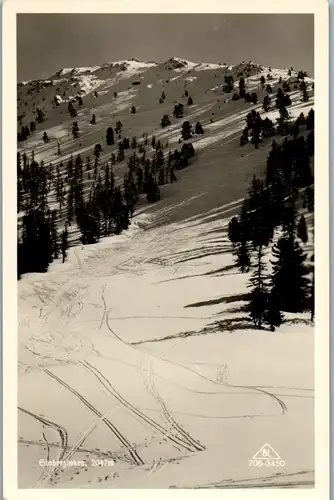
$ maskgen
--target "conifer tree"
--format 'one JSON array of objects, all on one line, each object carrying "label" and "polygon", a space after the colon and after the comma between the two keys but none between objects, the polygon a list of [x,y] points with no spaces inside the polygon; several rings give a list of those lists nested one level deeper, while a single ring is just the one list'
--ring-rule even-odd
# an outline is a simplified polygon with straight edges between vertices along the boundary
[{"label": "conifer tree", "polygon": [[270,108],[271,100],[269,96],[270,95],[266,95],[264,98],[263,103],[263,108],[265,112],[268,112]]},{"label": "conifer tree", "polygon": [[117,121],[116,124],[115,128],[115,132],[116,134],[120,134],[122,132],[123,126],[121,122],[119,121]]},{"label": "conifer tree", "polygon": [[50,229],[51,243],[51,252],[52,260],[56,259],[59,257],[60,245],[58,232],[57,227],[57,212],[58,211],[54,210],[51,213]]},{"label": "conifer tree", "polygon": [[68,231],[67,224],[65,224],[65,227],[60,236],[61,244],[62,262],[64,263],[66,259],[67,255],[67,251],[69,246],[68,239]]},{"label": "conifer tree", "polygon": [[71,181],[69,187],[69,189],[67,197],[67,221],[70,226],[72,221],[73,221],[74,215],[74,198],[73,181]]},{"label": "conifer tree", "polygon": [[272,262],[273,266],[272,281],[272,293],[281,300],[282,310],[288,312],[302,312],[305,308],[307,304],[308,287],[309,285],[307,278],[308,271],[304,263],[306,258],[296,240],[292,237],[282,236],[274,247],[272,253],[275,260]]},{"label": "conifer tree", "polygon": [[192,143],[185,143],[182,145],[181,152],[181,156],[184,158],[188,159],[192,158],[195,154],[195,151]]},{"label": "conifer tree", "polygon": [[162,119],[161,120],[161,127],[164,128],[170,126],[171,124],[170,120],[168,115],[164,115]]},{"label": "conifer tree", "polygon": [[118,148],[117,157],[118,162],[122,162],[123,161],[125,156],[122,142],[121,140],[118,144]]},{"label": "conifer tree", "polygon": [[265,316],[268,309],[268,292],[266,284],[265,270],[265,266],[263,262],[263,248],[260,244],[257,249],[257,253],[255,269],[250,279],[249,285],[248,285],[251,290],[249,294],[249,302],[246,307],[247,312],[249,312],[250,317],[257,329],[261,329],[265,320]]},{"label": "conifer tree", "polygon": [[297,235],[300,240],[305,244],[306,244],[308,240],[307,227],[306,221],[304,215],[302,215],[299,220],[297,228]]},{"label": "conifer tree", "polygon": [[307,135],[306,142],[306,151],[309,157],[314,155],[314,132],[312,129],[311,132]]},{"label": "conifer tree", "polygon": [[245,86],[245,81],[244,77],[241,77],[239,81],[239,94],[240,98],[244,98],[246,93]]},{"label": "conifer tree", "polygon": [[313,108],[311,108],[307,116],[306,121],[307,130],[313,130],[314,128],[314,112]]},{"label": "conifer tree", "polygon": [[240,146],[243,146],[248,143],[249,140],[248,127],[245,127],[243,130],[242,134],[240,138]]},{"label": "conifer tree", "polygon": [[198,121],[195,126],[195,132],[197,135],[201,135],[204,134],[204,131],[202,126],[200,122]]},{"label": "conifer tree", "polygon": [[282,105],[279,109],[279,113],[280,115],[277,121],[278,126],[277,127],[277,132],[282,135],[286,135],[289,131],[289,114],[285,106]]},{"label": "conifer tree", "polygon": [[108,127],[106,135],[106,141],[109,146],[114,144],[114,132],[112,127]]},{"label": "conifer tree", "polygon": [[49,142],[49,138],[47,133],[46,130],[43,134],[43,139],[44,143],[48,143]]},{"label": "conifer tree", "polygon": [[192,127],[189,121],[185,121],[182,126],[182,130],[181,133],[182,137],[184,140],[188,140],[191,138],[192,128]]},{"label": "conifer tree", "polygon": [[256,104],[258,99],[257,95],[254,91],[251,95],[251,100],[253,104]]},{"label": "conifer tree", "polygon": [[28,209],[23,217],[22,226],[22,244],[19,246],[18,265],[19,276],[25,272],[46,272],[50,262],[52,262],[51,234],[50,229],[49,211],[46,205],[45,209]]},{"label": "conifer tree", "polygon": [[90,124],[95,125],[96,123],[96,115],[94,114],[92,114],[92,118],[91,119]]},{"label": "conifer tree", "polygon": [[74,123],[73,121],[72,130],[72,134],[74,139],[77,139],[79,136],[79,128],[78,123],[76,120]]},{"label": "conifer tree", "polygon": [[37,108],[36,111],[36,122],[39,124],[45,121],[46,120],[45,113],[39,108]]},{"label": "conifer tree", "polygon": [[72,179],[74,172],[73,164],[73,160],[72,156],[71,156],[68,161],[67,166],[67,176],[68,182]]},{"label": "conifer tree", "polygon": [[299,126],[304,126],[306,124],[306,120],[303,112],[301,112],[296,121],[297,121]]},{"label": "conifer tree", "polygon": [[306,89],[303,91],[302,98],[303,102],[308,102],[309,100],[309,95]]},{"label": "conifer tree", "polygon": [[285,93],[290,92],[291,89],[289,83],[286,81],[284,81],[283,84],[283,90]]},{"label": "conifer tree", "polygon": [[272,289],[267,296],[267,307],[264,316],[264,322],[270,326],[271,331],[275,331],[276,327],[278,327],[282,324],[284,320],[284,316],[282,312],[282,306],[280,298],[276,296]]},{"label": "conifer tree", "polygon": [[77,116],[77,112],[73,105],[72,101],[70,101],[68,105],[68,112],[71,118],[73,118]]},{"label": "conifer tree", "polygon": [[193,100],[191,96],[189,96],[188,99],[187,103],[189,107],[190,106],[193,105]]},{"label": "conifer tree", "polygon": [[184,111],[184,107],[182,103],[179,103],[174,106],[173,116],[176,118],[182,118],[183,116]]},{"label": "conifer tree", "polygon": [[241,235],[241,231],[239,222],[237,217],[233,216],[231,220],[228,225],[228,237],[233,246],[235,246],[239,241],[240,243]]},{"label": "conifer tree", "polygon": [[236,247],[234,253],[236,265],[240,270],[242,273],[246,273],[249,271],[251,263],[249,246],[247,241],[243,234],[241,234],[241,241]]},{"label": "conifer tree", "polygon": [[301,92],[305,91],[307,87],[305,82],[306,81],[302,80],[299,86],[299,88]]}]

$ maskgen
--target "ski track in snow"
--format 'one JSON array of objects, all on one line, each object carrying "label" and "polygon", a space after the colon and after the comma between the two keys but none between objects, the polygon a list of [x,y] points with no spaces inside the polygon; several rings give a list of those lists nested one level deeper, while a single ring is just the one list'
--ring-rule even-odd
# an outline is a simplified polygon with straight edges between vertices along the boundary
[{"label": "ski track in snow", "polygon": [[[170,468],[180,467],[187,474],[189,458],[208,454],[207,461],[213,451],[210,435],[203,431],[204,422],[233,422],[237,429],[241,422],[266,421],[288,418],[292,401],[309,401],[302,394],[308,387],[292,390],[296,386],[292,381],[282,392],[277,376],[257,384],[249,380],[241,383],[244,366],[239,366],[240,376],[222,383],[214,379],[212,369],[220,363],[206,363],[197,356],[197,362],[188,357],[179,342],[186,342],[185,346],[193,340],[176,340],[161,343],[162,350],[156,348],[160,344],[134,345],[140,339],[159,338],[169,325],[175,333],[184,331],[184,325],[193,324],[197,330],[215,320],[211,313],[219,312],[218,319],[224,317],[224,311],[219,308],[189,311],[182,306],[196,299],[198,285],[209,297],[222,293],[225,277],[215,281],[214,289],[210,278],[192,278],[199,281],[193,298],[183,299],[178,310],[162,302],[173,295],[173,284],[164,284],[164,278],[173,277],[180,287],[179,276],[196,274],[200,264],[205,272],[231,260],[229,256],[214,257],[209,265],[201,255],[206,248],[212,247],[211,232],[226,227],[229,210],[241,202],[237,200],[196,218],[192,217],[181,223],[150,229],[153,220],[169,212],[167,208],[150,215],[143,213],[136,216],[128,232],[117,237],[107,238],[96,245],[70,250],[67,264],[53,263],[46,275],[25,276],[19,284],[20,342],[20,362],[19,375],[22,379],[37,376],[42,390],[55,391],[39,374],[43,373],[81,403],[81,412],[90,412],[98,418],[125,449],[134,469],[121,472],[115,484],[126,485],[132,475],[135,482],[142,476],[134,470],[149,469],[148,485],[167,480]],[[118,298],[115,304],[114,287],[124,286],[130,291],[137,281],[155,313],[149,313],[144,300],[142,314],[137,314],[136,307],[130,314]],[[54,409],[45,420],[39,413],[49,413],[46,404],[28,402],[22,391],[19,397],[20,405],[42,422],[51,422],[55,429],[64,429],[64,424],[55,424]],[[134,423],[130,427],[115,414],[114,421],[104,415],[114,400]],[[220,414],[200,411],[195,398],[211,397],[215,408],[220,410]],[[64,414],[60,422],[68,421],[65,438],[61,436],[62,456],[73,440],[70,421]],[[40,480],[40,486],[55,485],[62,474],[58,469],[58,473]],[[178,254],[195,253],[197,259],[191,264],[179,264]],[[133,378],[137,388],[134,393],[126,382],[131,372],[142,376]],[[191,399],[190,410],[184,412],[179,394]],[[186,453],[178,466],[172,459],[176,451]],[[90,396],[89,380],[96,381],[100,389]],[[29,443],[33,438],[29,433],[29,426],[25,422],[24,442]],[[164,455],[170,466],[159,469],[158,464]],[[141,384],[144,401],[140,405],[137,393]],[[218,213],[225,214],[227,219],[210,219]],[[157,408],[149,409],[150,401],[157,403]],[[97,432],[97,427],[88,439],[93,440]],[[222,232],[222,239],[226,241],[226,234]],[[224,436],[224,425],[219,432]],[[160,334],[158,327],[165,325]],[[157,381],[163,390],[157,389]],[[220,479],[213,473],[212,479]],[[143,447],[144,435],[147,444]],[[156,418],[149,416],[152,411]]]}]

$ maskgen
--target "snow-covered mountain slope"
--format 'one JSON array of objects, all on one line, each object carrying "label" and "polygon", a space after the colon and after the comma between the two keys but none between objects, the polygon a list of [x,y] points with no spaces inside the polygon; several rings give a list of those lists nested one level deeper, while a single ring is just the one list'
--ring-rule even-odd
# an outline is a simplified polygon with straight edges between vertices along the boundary
[{"label": "snow-covered mountain slope", "polygon": [[[210,213],[176,224],[148,229],[159,213],[138,215],[129,232],[102,241],[95,246],[72,248],[66,264],[54,263],[47,274],[25,276],[19,286],[19,487],[88,488],[153,488],[210,486],[217,484],[236,487],[248,482],[254,485],[312,485],[314,480],[313,437],[314,380],[313,373],[313,329],[306,323],[288,323],[274,333],[249,329],[235,309],[243,300],[247,277],[231,271],[232,257],[223,250],[230,247],[224,232],[229,215],[238,205],[237,201]],[[269,468],[249,467],[249,461],[266,442],[270,444],[284,461],[284,466]],[[52,460],[74,460],[71,467],[39,467],[47,456]]]},{"label": "snow-covered mountain slope", "polygon": [[[311,79],[305,79],[310,101],[303,102],[296,81],[297,71],[278,70],[247,63],[233,65],[196,63],[173,58],[164,63],[142,63],[133,59],[89,68],[68,68],[57,72],[50,79],[18,85],[18,113],[21,124],[29,125],[37,107],[44,109],[47,117],[18,149],[54,170],[72,156],[93,157],[94,145],[101,143],[100,168],[118,148],[105,144],[106,129],[121,120],[124,136],[142,141],[143,132],[162,140],[166,151],[178,148],[183,120],[202,123],[205,134],[191,137],[197,154],[187,169],[177,172],[178,182],[161,187],[161,200],[153,205],[139,204],[129,230],[90,246],[72,246],[67,262],[53,261],[47,274],[24,275],[18,284],[19,440],[18,447],[20,488],[139,488],[277,486],[308,487],[314,483],[314,331],[306,315],[288,315],[288,321],[274,333],[252,330],[238,311],[243,303],[248,277],[235,270],[226,231],[227,222],[239,209],[253,174],[262,175],[272,139],[262,142],[257,150],[250,143],[240,149],[239,140],[248,112],[253,109],[274,120],[278,115],[273,102],[281,79],[291,82],[289,113],[293,118],[315,106]],[[232,100],[232,93],[222,91],[225,75],[232,75],[236,84],[244,72],[247,90],[258,94],[258,104]],[[269,468],[252,466],[249,462],[267,442],[285,463]],[[261,75],[272,87],[272,107],[266,114],[261,107],[267,89],[261,87]],[[68,100],[80,94],[84,105],[74,103],[79,115],[73,119],[68,116]],[[113,167],[117,183],[121,181],[126,170],[126,161]],[[172,117],[175,103],[184,103],[184,119]],[[73,460],[72,466],[45,465],[45,460]],[[170,115],[171,125],[162,129],[159,122],[164,114]],[[72,121],[78,121],[80,138],[72,138]],[[45,145],[41,136],[45,130],[51,140]],[[147,155],[155,153],[148,142]],[[97,125],[89,124],[94,112]],[[185,91],[194,99],[190,106]],[[133,104],[138,112],[129,113]],[[53,101],[59,95],[59,106]],[[160,104],[162,91],[166,97]]]}]

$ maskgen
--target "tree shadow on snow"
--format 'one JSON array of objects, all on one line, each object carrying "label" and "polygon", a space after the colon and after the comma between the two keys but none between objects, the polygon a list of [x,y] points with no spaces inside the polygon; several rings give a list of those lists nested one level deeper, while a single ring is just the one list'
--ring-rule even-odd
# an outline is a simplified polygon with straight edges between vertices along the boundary
[{"label": "tree shadow on snow", "polygon": [[224,296],[220,298],[194,303],[184,306],[184,308],[197,307],[204,307],[214,305],[223,304],[221,303],[229,304],[235,302],[243,301],[247,301],[249,299],[249,295],[248,293],[244,293],[242,294],[238,294],[234,295]]},{"label": "tree shadow on snow", "polygon": [[180,280],[191,278],[207,276],[212,277],[220,277],[228,275],[237,274],[240,272],[236,270],[235,272],[231,273],[227,272],[235,269],[235,265],[231,264],[223,267],[219,269],[203,273],[188,275],[178,277],[160,281],[156,283],[163,283]]}]

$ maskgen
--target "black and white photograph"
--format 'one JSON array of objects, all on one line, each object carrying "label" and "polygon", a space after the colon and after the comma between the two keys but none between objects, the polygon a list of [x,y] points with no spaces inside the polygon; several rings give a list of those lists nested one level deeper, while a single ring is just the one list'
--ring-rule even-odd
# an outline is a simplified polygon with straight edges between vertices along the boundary
[{"label": "black and white photograph", "polygon": [[315,304],[315,114],[318,108],[315,102],[315,15],[308,13],[54,13],[17,13],[16,18],[16,135],[17,235],[17,410],[13,417],[17,430],[17,488],[22,489],[82,490],[93,489],[272,489],[314,489],[316,485],[315,444],[315,327],[319,318]]}]

